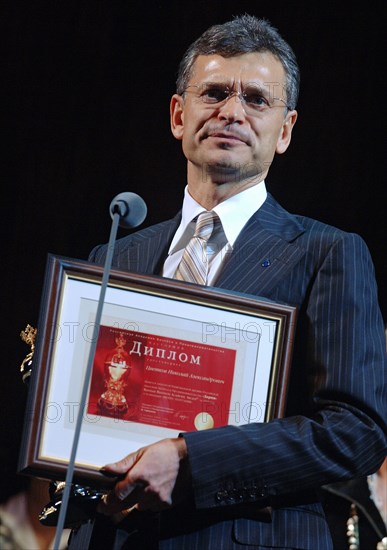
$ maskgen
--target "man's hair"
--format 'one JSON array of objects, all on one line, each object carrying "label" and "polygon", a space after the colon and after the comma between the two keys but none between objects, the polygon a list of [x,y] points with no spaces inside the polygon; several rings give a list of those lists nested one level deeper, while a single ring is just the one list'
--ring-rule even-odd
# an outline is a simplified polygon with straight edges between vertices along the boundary
[{"label": "man's hair", "polygon": [[212,26],[207,30],[194,42],[189,46],[180,63],[176,85],[178,94],[182,95],[186,89],[192,74],[194,63],[199,55],[210,55],[217,54],[227,58],[247,53],[262,52],[269,52],[277,58],[283,66],[286,78],[286,101],[289,108],[294,109],[297,103],[300,80],[300,74],[296,58],[292,49],[275,28],[266,20],[245,14],[241,16],[237,16],[225,23]]}]

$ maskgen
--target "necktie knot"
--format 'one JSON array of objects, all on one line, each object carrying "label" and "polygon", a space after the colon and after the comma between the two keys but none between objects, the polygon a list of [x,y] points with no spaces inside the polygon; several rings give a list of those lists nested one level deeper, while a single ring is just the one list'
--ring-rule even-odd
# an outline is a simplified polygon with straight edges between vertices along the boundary
[{"label": "necktie knot", "polygon": [[206,242],[210,237],[214,228],[214,219],[216,214],[212,211],[205,211],[198,216],[195,228],[194,237],[204,239]]},{"label": "necktie knot", "polygon": [[216,223],[215,219],[221,223],[215,212],[211,211],[203,211],[197,218],[194,235],[188,243],[185,249],[180,263],[175,274],[175,278],[177,279],[204,285],[207,281],[209,263],[207,251],[207,243],[212,234]]}]

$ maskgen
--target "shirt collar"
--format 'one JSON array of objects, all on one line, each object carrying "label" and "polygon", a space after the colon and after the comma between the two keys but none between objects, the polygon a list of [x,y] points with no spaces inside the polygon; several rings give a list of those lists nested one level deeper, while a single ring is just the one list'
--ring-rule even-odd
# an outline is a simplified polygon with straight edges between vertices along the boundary
[{"label": "shirt collar", "polygon": [[[262,205],[266,199],[267,195],[266,187],[264,180],[258,184],[252,186],[222,202],[213,208],[219,217],[228,242],[233,246],[239,234],[249,219]],[[186,232],[192,221],[200,213],[205,209],[198,203],[193,198],[188,191],[188,186],[186,186],[184,194],[181,223],[171,243],[169,253],[175,252],[184,246],[187,238]],[[193,235],[189,235],[189,238]]]},{"label": "shirt collar", "polygon": [[249,219],[262,205],[266,199],[267,195],[266,187],[263,181],[241,192],[218,204],[213,210],[216,212],[220,219],[229,244],[233,246],[239,234]]}]

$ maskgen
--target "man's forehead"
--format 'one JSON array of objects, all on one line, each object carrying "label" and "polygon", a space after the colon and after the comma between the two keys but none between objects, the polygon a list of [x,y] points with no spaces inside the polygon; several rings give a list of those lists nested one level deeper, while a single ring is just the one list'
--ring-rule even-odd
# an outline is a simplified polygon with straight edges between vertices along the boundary
[{"label": "man's forehead", "polygon": [[193,66],[190,82],[195,80],[215,82],[237,81],[255,82],[262,85],[265,82],[269,82],[276,81],[284,84],[285,80],[285,74],[281,62],[274,55],[269,52],[254,52],[246,53],[230,57],[224,57],[218,54],[204,55],[199,55],[196,59]]}]

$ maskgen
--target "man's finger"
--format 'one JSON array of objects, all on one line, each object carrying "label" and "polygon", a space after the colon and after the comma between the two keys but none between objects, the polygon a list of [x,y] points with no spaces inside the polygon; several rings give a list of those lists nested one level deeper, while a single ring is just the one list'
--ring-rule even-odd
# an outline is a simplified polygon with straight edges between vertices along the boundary
[{"label": "man's finger", "polygon": [[121,501],[129,497],[135,489],[142,489],[147,485],[140,482],[130,483],[126,478],[123,480],[118,482],[115,487],[114,490],[116,497]]},{"label": "man's finger", "polygon": [[100,472],[107,476],[111,473],[116,474],[124,474],[134,465],[137,460],[137,452],[132,454],[128,455],[124,458],[114,463],[110,463],[105,465],[101,468],[100,467]]},{"label": "man's finger", "polygon": [[[137,486],[130,486],[130,489],[128,493],[126,498],[120,498],[116,493],[115,489],[111,490],[108,494],[104,495],[98,505],[98,512],[99,512],[105,515],[112,515],[117,513],[125,509],[136,507],[138,499],[140,495],[134,490],[139,489]],[[120,495],[123,496],[123,493]]]}]

